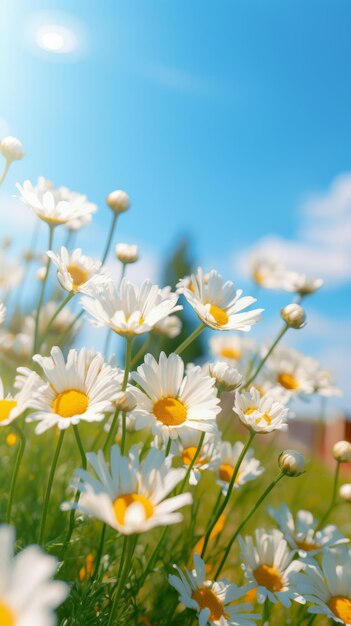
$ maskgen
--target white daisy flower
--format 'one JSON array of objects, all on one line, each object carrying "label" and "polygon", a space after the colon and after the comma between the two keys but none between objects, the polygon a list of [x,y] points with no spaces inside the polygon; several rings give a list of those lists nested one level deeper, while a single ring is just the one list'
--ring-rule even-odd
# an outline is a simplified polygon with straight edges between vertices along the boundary
[{"label": "white daisy flower", "polygon": [[[94,422],[103,420],[106,413],[112,412],[114,408],[113,402],[120,389],[119,378],[119,371],[104,362],[102,355],[82,349],[78,352],[73,349],[69,351],[66,363],[61,349],[56,346],[52,348],[50,358],[36,355],[32,358],[43,370],[44,378],[36,374],[36,388],[29,402],[29,406],[34,412],[27,417],[27,421],[39,421],[35,431],[39,435],[55,425],[61,430],[65,430],[71,425],[76,425],[81,421]],[[16,387],[20,389],[31,372],[28,368],[18,368],[19,375],[16,379]]]},{"label": "white daisy flower", "polygon": [[5,254],[0,254],[0,291],[5,294],[16,289],[19,285],[23,277],[24,272],[24,268],[17,260],[13,259],[9,259],[5,257]]},{"label": "white daisy flower", "polygon": [[266,289],[292,291],[293,281],[297,273],[287,271],[283,264],[272,258],[260,250],[256,250],[250,255],[249,260],[250,270],[252,278],[257,284],[259,286]]},{"label": "white daisy flower", "polygon": [[68,507],[77,509],[84,514],[97,518],[123,534],[131,534],[145,532],[157,526],[166,526],[182,521],[183,517],[177,509],[192,503],[192,497],[190,493],[181,494],[168,498],[167,497],[184,477],[186,472],[183,468],[171,469],[172,457],[165,458],[165,452],[151,448],[144,459],[140,460],[140,451],[138,446],[134,446],[130,449],[128,457],[122,456],[119,446],[115,445],[111,448],[110,467],[110,472],[101,450],[98,454],[90,453],[86,456],[97,477],[92,476],[87,470],[77,470],[76,475],[80,482],[73,481],[72,486],[80,491],[79,503],[70,503]]},{"label": "white daisy flower", "polygon": [[250,430],[257,433],[263,434],[278,430],[287,430],[287,424],[286,420],[289,411],[284,405],[276,401],[274,397],[266,394],[261,397],[259,390],[255,387],[251,387],[250,391],[242,393],[236,391],[234,406],[234,410],[238,415],[241,422]]},{"label": "white daisy flower", "polygon": [[351,550],[348,546],[336,549],[326,550],[322,556],[322,564],[321,568],[316,562],[307,563],[303,573],[296,575],[296,587],[298,592],[309,602],[313,605],[308,608],[310,613],[315,614],[324,615],[338,623],[344,624],[347,626],[351,626]]},{"label": "white daisy flower", "polygon": [[35,212],[38,217],[52,226],[69,223],[71,221],[92,213],[91,205],[81,201],[63,200],[61,194],[57,190],[48,188],[46,185],[34,187],[30,181],[26,180],[21,187],[20,183],[15,184],[20,193],[20,200]]},{"label": "white daisy flower", "polygon": [[167,357],[162,351],[158,363],[150,353],[145,356],[144,364],[138,367],[137,372],[133,372],[131,377],[138,386],[134,392],[137,402],[137,407],[133,413],[136,418],[138,430],[151,423],[154,434],[159,434],[166,440],[177,437],[181,428],[188,428],[217,434],[216,416],[220,412],[219,401],[216,394],[215,380],[205,375],[200,367],[192,367],[190,375],[184,376],[184,363],[179,355],[171,354]]},{"label": "white daisy flower", "polygon": [[293,348],[282,346],[278,346],[271,355],[266,364],[266,367],[270,374],[272,382],[279,385],[292,395],[297,394],[310,394],[314,392],[314,385],[316,373],[320,364],[314,359],[301,353]]},{"label": "white daisy flower", "polygon": [[182,322],[180,318],[176,315],[171,315],[161,320],[155,325],[153,329],[153,333],[159,335],[172,339],[176,337],[181,333],[182,327]]},{"label": "white daisy flower", "polygon": [[320,530],[316,530],[318,525],[316,520],[311,512],[306,510],[301,510],[297,512],[295,521],[290,509],[283,503],[279,508],[269,507],[268,511],[277,524],[291,548],[297,551],[300,558],[313,557],[327,548],[335,546],[344,543],[348,543],[348,539],[343,536],[339,531],[336,526],[331,524]]},{"label": "white daisy flower", "polygon": [[231,281],[224,282],[223,278],[217,271],[213,270],[209,273],[207,281],[205,280],[202,268],[198,268],[197,274],[191,277],[190,290],[188,279],[180,280],[177,286],[178,292],[183,294],[198,316],[207,326],[217,330],[239,330],[247,332],[251,329],[251,326],[257,322],[263,309],[257,309],[249,311],[241,312],[257,300],[251,296],[241,297],[243,290],[237,290]]},{"label": "white daisy flower", "polygon": [[94,298],[82,297],[81,302],[83,308],[94,318],[90,321],[97,327],[110,327],[114,332],[126,336],[140,335],[153,329],[156,324],[169,315],[182,308],[180,305],[176,305],[178,299],[178,295],[167,290],[163,290],[146,279],[139,288],[124,277],[118,291],[111,282],[94,294]]},{"label": "white daisy flower", "polygon": [[314,386],[315,384],[315,392],[319,394],[320,396],[328,398],[343,395],[342,390],[337,387],[334,383],[332,373],[327,370],[318,370],[315,375]]},{"label": "white daisy flower", "polygon": [[211,354],[220,361],[226,361],[232,365],[236,365],[238,361],[247,361],[253,354],[255,350],[255,345],[252,340],[242,336],[227,333],[225,334],[216,334],[211,337],[209,342]]},{"label": "white daisy flower", "polygon": [[302,601],[294,586],[295,575],[305,566],[300,560],[294,560],[296,552],[290,550],[282,533],[276,529],[269,531],[262,529],[256,529],[255,534],[256,547],[251,536],[246,536],[244,540],[240,535],[239,537],[241,552],[242,566],[248,579],[257,585],[257,599],[259,603],[264,603],[266,599],[274,603],[281,602],[287,609],[291,604],[291,600]]},{"label": "white daisy flower", "polygon": [[33,371],[32,375],[28,376],[19,392],[14,395],[9,394],[5,395],[3,382],[0,377],[0,426],[7,426],[26,411],[29,406],[36,380],[36,376]]},{"label": "white daisy flower", "polygon": [[6,314],[6,308],[4,304],[0,303],[0,324],[2,324],[5,318]]},{"label": "white daisy flower", "polygon": [[118,260],[125,265],[137,262],[139,255],[139,250],[137,244],[118,243],[115,248],[115,255]]},{"label": "white daisy flower", "polygon": [[[233,475],[235,467],[245,444],[239,441],[233,444],[227,441],[223,441],[217,449],[218,453],[213,459],[209,467],[213,469],[218,477],[217,484],[221,487],[223,495],[226,495],[228,487]],[[237,489],[261,475],[266,470],[260,465],[260,461],[254,458],[254,451],[251,447],[247,452],[241,464],[239,472],[236,478],[234,488]]]},{"label": "white daisy flower", "polygon": [[89,201],[86,195],[72,191],[66,187],[62,186],[55,190],[55,195],[60,197],[62,200],[67,201],[76,209],[83,208],[86,210],[82,214],[74,219],[69,220],[66,225],[66,228],[71,231],[75,231],[79,230],[90,223],[92,220],[92,216],[97,210],[97,205]]},{"label": "white daisy flower", "polygon": [[216,386],[219,392],[228,392],[232,391],[236,389],[241,386],[242,380],[242,376],[236,368],[224,361],[216,361],[218,362],[205,364],[203,368],[206,373],[215,380]]},{"label": "white daisy flower", "polygon": [[100,262],[93,259],[82,254],[82,250],[78,248],[71,253],[62,245],[59,255],[49,250],[47,254],[57,268],[57,276],[62,288],[69,292],[78,292],[88,294],[94,293],[94,289],[99,289],[100,286],[111,280],[108,274],[103,270]]},{"label": "white daisy flower", "polygon": [[290,289],[286,290],[291,291],[298,293],[302,296],[304,296],[312,294],[323,286],[324,281],[320,278],[316,279],[304,274],[300,274],[296,272],[290,272]]},{"label": "white daisy flower", "polygon": [[206,573],[205,564],[198,554],[194,554],[194,568],[191,572],[185,567],[183,572],[178,566],[174,565],[178,575],[170,575],[168,579],[170,585],[174,587],[179,594],[180,601],[188,608],[196,611],[199,621],[199,626],[205,626],[209,624],[213,626],[254,626],[260,615],[251,613],[252,605],[246,602],[245,595],[252,588],[251,584],[239,587],[225,579],[213,582],[206,579]]},{"label": "white daisy flower", "polygon": [[39,547],[34,545],[27,547],[14,557],[15,537],[15,532],[13,528],[3,524],[0,528],[0,552],[1,556],[0,579],[0,626],[54,626],[57,622],[54,611],[67,597],[69,589],[65,583],[53,579],[57,569],[57,561],[54,557],[46,555]]},{"label": "white daisy flower", "polygon": [[[170,453],[173,455],[175,459],[179,459],[183,466],[188,469],[194,458],[198,448],[201,435],[199,431],[187,429],[180,429],[178,438],[172,441]],[[217,449],[219,441],[217,436],[212,434],[206,433],[201,449],[194,463],[189,476],[189,483],[192,485],[197,485],[201,477],[201,472],[209,468],[214,459],[217,455]],[[163,443],[161,438],[161,443]]]}]

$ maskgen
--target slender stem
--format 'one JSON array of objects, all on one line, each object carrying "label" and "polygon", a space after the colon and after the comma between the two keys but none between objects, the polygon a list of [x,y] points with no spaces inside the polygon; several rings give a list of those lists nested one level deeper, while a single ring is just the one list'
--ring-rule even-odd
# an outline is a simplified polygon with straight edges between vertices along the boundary
[{"label": "slender stem", "polygon": [[[44,278],[42,282],[40,293],[39,300],[36,312],[35,323],[34,339],[33,346],[33,354],[36,352],[37,348],[40,318],[40,314],[44,299],[45,289],[49,273],[51,260],[48,256],[46,264],[46,270]],[[53,243],[53,239],[54,227],[51,225],[49,225],[49,238],[48,249],[52,251]]]},{"label": "slender stem", "polygon": [[181,484],[179,493],[182,493],[186,485],[190,475],[192,469],[201,451],[203,444],[205,436],[205,432],[202,432],[201,435],[196,451],[189,465],[186,473],[182,483]]},{"label": "slender stem", "polygon": [[172,441],[171,437],[169,437],[166,448],[165,453],[165,457],[167,457],[169,455],[171,447]]},{"label": "slender stem", "polygon": [[169,529],[169,526],[165,526],[161,534],[160,538],[153,551],[142,575],[139,582],[139,587],[140,589],[143,585],[149,573],[152,569],[156,561],[159,550],[167,533]]},{"label": "slender stem", "polygon": [[216,515],[214,515],[206,533],[203,547],[201,555],[203,559],[209,539],[213,529],[215,526],[218,520],[224,511],[230,499],[241,464],[251,444],[256,433],[251,431],[247,442],[244,446],[238,459],[230,482],[228,488],[227,493],[222,503],[217,511]]},{"label": "slender stem", "polygon": [[133,368],[139,361],[146,352],[148,348],[150,345],[152,339],[152,335],[149,333],[147,338],[135,355],[133,357],[131,363],[131,368]]},{"label": "slender stem", "polygon": [[58,345],[62,345],[65,340],[69,335],[71,330],[72,330],[76,323],[82,316],[85,312],[83,308],[75,317],[72,321],[67,327],[61,334],[58,339],[57,342]]},{"label": "slender stem", "polygon": [[[128,383],[128,379],[131,365],[131,357],[132,351],[133,337],[127,337],[126,340],[125,366],[124,375],[121,390],[125,391]],[[105,452],[115,439],[117,429],[118,419],[120,410],[118,407],[115,412],[112,424],[108,434],[103,448],[104,452]]]},{"label": "slender stem", "polygon": [[234,542],[246,524],[251,518],[264,500],[283,477],[284,475],[281,471],[275,479],[271,482],[263,493],[257,501],[254,506],[248,514],[240,524],[233,535],[226,548],[224,555],[215,575],[216,580],[221,572],[229,554],[232,546]]},{"label": "slender stem", "polygon": [[44,537],[47,517],[48,509],[52,487],[57,465],[58,460],[62,446],[65,432],[65,430],[61,430],[59,436],[55,452],[52,463],[48,481],[46,490],[45,495],[42,514],[39,531],[38,540],[38,544],[42,545]]},{"label": "slender stem", "polygon": [[121,449],[121,453],[123,456],[125,452],[126,436],[126,414],[124,411],[122,414],[122,432]]},{"label": "slender stem", "polygon": [[126,271],[127,265],[126,263],[122,263],[121,276],[120,274],[119,287],[125,275]]},{"label": "slender stem", "polygon": [[82,469],[86,470],[87,465],[87,461],[85,452],[79,432],[78,426],[74,424],[73,428],[78,448],[81,456],[82,464]]},{"label": "slender stem", "polygon": [[101,559],[103,553],[105,538],[107,527],[105,523],[103,523],[101,533],[99,545],[96,558],[94,571],[93,573],[92,580],[95,580],[97,577],[100,565]]},{"label": "slender stem", "polygon": [[125,583],[129,573],[132,561],[135,545],[133,535],[125,537],[126,547],[126,555],[124,561],[124,565],[123,570],[120,576],[117,587],[115,593],[109,619],[107,626],[111,626],[114,624],[117,614],[119,602],[122,594]]},{"label": "slender stem", "polygon": [[16,486],[19,470],[24,451],[26,442],[24,433],[22,429],[14,422],[13,427],[20,439],[20,444],[17,453],[16,459],[12,476],[9,497],[7,511],[7,523],[9,524],[11,519],[11,515],[13,502]]},{"label": "slender stem", "polygon": [[108,328],[105,340],[104,349],[103,353],[106,358],[108,356],[109,348],[111,340],[113,334],[113,330],[110,328]]},{"label": "slender stem", "polygon": [[205,323],[201,323],[180,345],[176,348],[175,353],[179,355],[201,334],[206,327]]},{"label": "slender stem", "polygon": [[317,614],[313,614],[310,618],[306,624],[306,626],[311,626],[315,620],[317,616]]},{"label": "slender stem", "polygon": [[271,606],[269,601],[267,597],[266,599],[263,606],[262,619],[262,626],[264,626],[266,623],[268,626],[268,618],[269,620]]},{"label": "slender stem", "polygon": [[252,375],[243,385],[244,388],[248,388],[252,383],[259,373],[269,357],[288,329],[290,325],[285,324],[275,340],[266,354],[262,359]]},{"label": "slender stem", "polygon": [[[63,545],[61,559],[63,562],[65,553],[71,539],[74,530],[75,522],[75,507],[70,510],[69,524],[67,533],[66,538]],[[85,453],[84,448],[82,443],[77,425],[74,425],[73,428],[76,440],[81,457],[82,464],[82,468],[86,470],[87,462]],[[76,491],[74,503],[77,504],[79,500],[80,494],[78,488]]]},{"label": "slender stem", "polygon": [[53,323],[59,314],[72,298],[75,295],[74,292],[70,292],[67,296],[61,303],[49,321],[46,329],[39,341],[38,343],[37,350],[40,350],[41,345],[42,345],[50,332]]},{"label": "slender stem", "polygon": [[337,461],[334,477],[332,493],[331,501],[329,506],[325,513],[322,517],[315,529],[315,532],[321,529],[325,523],[336,503],[337,496],[338,484],[340,468],[340,462]]},{"label": "slender stem", "polygon": [[101,260],[101,262],[102,266],[105,262],[107,258],[111,245],[114,232],[117,221],[118,214],[117,213],[113,213],[113,217],[108,237],[104,253]]},{"label": "slender stem", "polygon": [[4,181],[8,171],[12,162],[13,161],[6,160],[6,163],[1,176],[0,179],[0,187]]}]

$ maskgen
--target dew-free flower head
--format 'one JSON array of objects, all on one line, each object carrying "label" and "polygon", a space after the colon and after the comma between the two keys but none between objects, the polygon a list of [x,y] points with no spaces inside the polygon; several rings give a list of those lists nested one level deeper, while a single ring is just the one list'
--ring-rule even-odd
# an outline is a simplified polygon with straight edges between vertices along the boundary
[{"label": "dew-free flower head", "polygon": [[0,147],[0,151],[7,161],[10,162],[17,160],[20,160],[24,157],[25,153],[23,146],[20,140],[12,136],[8,136],[1,140]]},{"label": "dew-free flower head", "polygon": [[296,303],[291,303],[282,308],[281,313],[283,319],[290,328],[297,329],[302,329],[306,324],[306,317],[305,312],[302,306]]},{"label": "dew-free flower head", "polygon": [[292,348],[284,346],[278,346],[270,356],[266,364],[266,371],[269,375],[272,383],[277,384],[291,395],[308,395],[313,393],[315,388],[315,377],[319,367],[318,361]]},{"label": "dew-free flower head", "polygon": [[[56,346],[52,348],[50,357],[36,355],[32,358],[43,369],[43,378],[36,374],[36,387],[29,402],[29,407],[34,411],[26,419],[30,421],[38,421],[35,431],[39,435],[54,425],[61,430],[65,430],[71,425],[76,425],[81,421],[94,422],[103,420],[106,414],[114,410],[113,402],[120,389],[120,378],[118,370],[105,363],[102,355],[82,349],[80,351],[70,350],[66,362],[60,349]],[[19,375],[16,380],[16,388],[21,388],[23,383],[32,372],[27,368],[18,368]]]},{"label": "dew-free flower head", "polygon": [[81,299],[82,306],[92,317],[91,322],[98,327],[107,327],[119,334],[127,336],[140,335],[153,329],[156,324],[174,312],[181,309],[181,305],[177,305],[178,295],[168,290],[161,289],[150,281],[146,279],[139,288],[128,280],[124,278],[118,290],[112,282],[106,285],[95,293],[93,298],[85,297]]},{"label": "dew-free flower head", "polygon": [[231,281],[224,281],[222,277],[217,271],[213,270],[207,275],[206,280],[202,269],[198,267],[198,272],[189,279],[184,279],[180,280],[177,286],[178,293],[183,294],[202,322],[213,329],[218,330],[238,330],[247,332],[260,319],[260,315],[263,309],[256,309],[244,312],[243,311],[257,300],[250,296],[242,297],[242,290],[237,290]]},{"label": "dew-free flower head", "polygon": [[47,254],[57,268],[57,276],[61,285],[66,291],[73,292],[78,292],[88,294],[93,293],[103,285],[112,280],[104,269],[103,270],[100,262],[93,259],[82,254],[82,250],[78,247],[71,254],[63,245],[58,254],[48,250]]},{"label": "dew-free flower head", "polygon": [[126,212],[130,207],[130,200],[128,195],[125,191],[121,190],[115,190],[110,193],[106,198],[106,203],[116,214],[120,214]]},{"label": "dew-free flower head", "polygon": [[280,468],[283,473],[290,477],[297,477],[301,475],[305,470],[305,460],[302,454],[295,450],[288,449],[282,452],[279,456],[278,463]]},{"label": "dew-free flower head", "polygon": [[124,243],[118,243],[115,248],[115,252],[116,258],[124,264],[129,264],[134,263],[138,260],[139,256],[139,250],[137,245]]},{"label": "dew-free flower head", "polygon": [[[170,452],[187,470],[191,464],[192,466],[189,477],[189,484],[195,485],[199,482],[202,472],[210,467],[218,455],[217,449],[219,444],[219,437],[210,433],[206,433],[201,447],[198,453],[198,448],[201,436],[201,432],[193,429],[188,429],[184,428],[179,430],[179,434],[178,438],[173,440],[171,447]],[[164,443],[161,437],[160,442]]]},{"label": "dew-free flower head", "polygon": [[27,377],[21,389],[14,395],[9,393],[5,394],[3,382],[0,377],[0,427],[8,425],[23,414],[29,406],[33,391],[35,387],[35,373],[31,373],[33,374]]},{"label": "dew-free flower head", "polygon": [[240,420],[247,428],[253,432],[264,434],[277,430],[287,430],[287,423],[288,409],[282,404],[276,401],[274,395],[272,396],[268,393],[261,396],[259,390],[255,387],[251,387],[249,392],[240,393],[236,391],[234,406],[234,410],[238,415]]},{"label": "dew-free flower head", "polygon": [[[102,452],[88,454],[87,458],[95,473],[96,477],[84,470],[77,470],[76,475],[80,482],[74,480],[72,486],[79,489],[80,495],[78,503],[69,503],[68,508],[74,508],[87,515],[97,518],[121,533],[126,535],[145,532],[157,526],[166,526],[182,521],[182,515],[178,510],[193,501],[190,493],[185,493],[172,497],[168,497],[185,475],[186,470],[182,468],[175,469],[171,467],[172,457],[166,457],[164,452],[152,447],[144,458],[140,459],[140,450],[138,446],[132,446],[127,457],[122,455],[118,445],[111,447],[110,468],[109,470]],[[67,508],[67,504],[62,507]]]},{"label": "dew-free flower head", "polygon": [[[218,478],[217,482],[220,486],[224,495],[226,495],[230,481],[231,481],[237,463],[244,446],[242,442],[237,442],[233,444],[227,441],[223,441],[217,448],[217,454],[213,459],[210,465],[214,470]],[[237,489],[260,476],[265,471],[258,460],[254,458],[254,450],[250,448],[243,459],[233,487]]]},{"label": "dew-free flower head", "polygon": [[205,372],[210,376],[215,379],[217,388],[221,392],[228,392],[232,391],[236,389],[241,385],[242,381],[242,376],[236,368],[226,362],[222,361],[218,361],[214,363],[209,363],[204,366]]},{"label": "dew-free flower head", "polygon": [[246,361],[249,357],[253,355],[255,349],[255,345],[253,341],[245,336],[227,333],[222,334],[214,334],[210,339],[209,343],[211,352],[215,358],[221,361],[226,361],[235,366],[239,361]]},{"label": "dew-free flower head", "polygon": [[336,442],[333,447],[332,452],[334,459],[340,463],[347,463],[351,462],[351,443],[345,440],[341,440]]},{"label": "dew-free flower head", "polygon": [[20,198],[24,204],[33,210],[39,218],[48,223],[51,227],[63,224],[67,224],[72,221],[87,215],[91,215],[92,211],[92,207],[88,204],[81,202],[63,200],[60,193],[55,193],[55,189],[47,188],[47,186],[38,186],[34,187],[30,181],[26,180],[22,186],[18,183],[15,185],[20,193]]},{"label": "dew-free flower head", "polygon": [[1,626],[53,626],[57,623],[54,611],[65,599],[68,594],[69,588],[64,582],[53,580],[57,570],[58,563],[55,558],[46,554],[37,546],[33,545],[25,548],[14,557],[15,539],[15,532],[13,528],[3,524],[0,528],[0,551],[1,557],[0,580],[0,620]]},{"label": "dew-free flower head", "polygon": [[179,429],[188,428],[213,433],[217,433],[216,417],[220,409],[215,387],[215,380],[206,375],[199,366],[194,366],[191,370],[191,374],[184,376],[184,362],[178,354],[171,354],[167,357],[163,351],[157,361],[151,354],[147,354],[143,363],[131,376],[132,380],[138,385],[135,389],[135,395],[137,402],[137,407],[134,412],[137,428],[139,429],[151,424],[154,434],[161,434],[167,441],[169,437],[177,438]]},{"label": "dew-free flower head", "polygon": [[254,626],[260,615],[252,613],[252,605],[246,601],[246,594],[254,586],[250,584],[239,587],[225,579],[213,582],[206,579],[206,569],[205,564],[198,554],[194,554],[194,569],[190,571],[186,568],[182,569],[174,564],[178,575],[170,575],[168,579],[171,586],[175,588],[179,594],[179,600],[188,608],[194,610],[197,614],[200,626],[205,626],[209,624],[213,626]]}]

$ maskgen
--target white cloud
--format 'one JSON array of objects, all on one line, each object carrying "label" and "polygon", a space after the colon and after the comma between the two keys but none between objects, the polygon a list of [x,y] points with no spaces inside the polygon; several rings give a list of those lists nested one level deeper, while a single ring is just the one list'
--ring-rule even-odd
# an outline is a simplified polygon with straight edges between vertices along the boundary
[{"label": "white cloud", "polygon": [[335,178],[326,192],[322,194],[311,196],[303,202],[300,208],[301,221],[297,237],[293,239],[286,239],[277,235],[268,236],[262,239],[251,249],[243,251],[235,261],[236,268],[241,269],[247,262],[247,256],[253,249],[258,250],[271,257],[279,259],[289,269],[323,278],[326,282],[325,287],[331,289],[351,281],[351,173],[346,173]]}]

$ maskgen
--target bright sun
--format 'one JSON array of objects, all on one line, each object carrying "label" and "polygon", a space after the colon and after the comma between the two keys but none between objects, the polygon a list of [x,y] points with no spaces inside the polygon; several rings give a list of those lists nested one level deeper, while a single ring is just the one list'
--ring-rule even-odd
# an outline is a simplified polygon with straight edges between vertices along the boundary
[{"label": "bright sun", "polygon": [[40,27],[36,33],[36,42],[39,47],[49,52],[63,54],[72,52],[77,49],[78,42],[75,33],[71,30],[63,26],[52,24],[48,24]]}]

